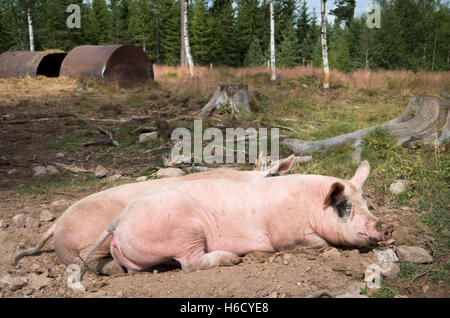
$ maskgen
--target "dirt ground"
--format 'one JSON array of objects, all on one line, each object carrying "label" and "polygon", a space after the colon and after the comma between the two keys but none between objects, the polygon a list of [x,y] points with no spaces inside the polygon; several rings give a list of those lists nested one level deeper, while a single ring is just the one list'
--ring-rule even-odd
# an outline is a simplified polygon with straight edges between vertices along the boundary
[{"label": "dirt ground", "polygon": [[[106,146],[98,146],[60,150],[44,146],[73,131],[95,128],[96,124],[76,120],[80,118],[99,117],[101,108],[108,109],[101,103],[81,112],[72,106],[86,92],[79,92],[72,81],[58,91],[40,95],[34,94],[32,88],[28,99],[5,95],[0,96],[0,223],[0,278],[8,274],[26,278],[37,274],[51,279],[49,283],[38,291],[26,286],[15,291],[0,286],[0,297],[306,297],[316,295],[319,291],[326,290],[333,296],[344,294],[355,284],[360,283],[368,265],[377,262],[372,250],[338,249],[315,250],[306,248],[267,254],[255,252],[245,256],[240,264],[235,266],[215,268],[186,274],[177,268],[156,270],[149,272],[108,277],[86,272],[83,279],[88,291],[84,293],[76,293],[66,287],[66,266],[57,258],[50,241],[39,255],[23,258],[15,268],[10,263],[12,258],[17,252],[35,245],[38,240],[54,221],[40,221],[40,213],[47,209],[56,217],[60,216],[69,205],[88,195],[121,183],[129,182],[140,175],[143,170],[161,165],[160,157],[143,156],[146,149],[137,148],[138,156],[129,157],[127,148],[112,151]],[[396,244],[406,244],[428,247],[424,234],[431,235],[431,231],[418,220],[417,212],[407,208],[397,210],[386,205],[382,197],[368,192],[369,205],[380,219],[395,226],[394,237]],[[93,170],[99,163],[123,175],[121,180],[113,182],[107,180],[78,183],[80,177],[68,178],[69,186],[48,188],[36,186],[36,178],[32,177],[32,168],[38,165],[52,165],[55,161]],[[161,90],[155,89],[158,99],[164,101],[166,107],[156,104],[141,108],[122,108],[101,116],[108,118],[129,117],[133,115],[154,114],[164,117],[182,116],[203,106],[203,100],[187,100],[182,97],[171,97]],[[442,283],[427,282],[427,275],[413,279],[399,276],[387,283],[397,290],[396,294],[411,297],[450,297],[448,287]],[[60,117],[68,120],[22,124],[6,124],[5,121],[42,118]],[[26,226],[20,228],[13,224],[12,217],[20,212],[29,217]],[[65,158],[55,158],[57,152],[64,152]],[[129,128],[135,128],[143,123],[131,123]],[[49,181],[59,182],[61,177],[55,176]],[[177,110],[177,105],[184,105],[185,109]],[[92,139],[91,135],[82,140]]]}]

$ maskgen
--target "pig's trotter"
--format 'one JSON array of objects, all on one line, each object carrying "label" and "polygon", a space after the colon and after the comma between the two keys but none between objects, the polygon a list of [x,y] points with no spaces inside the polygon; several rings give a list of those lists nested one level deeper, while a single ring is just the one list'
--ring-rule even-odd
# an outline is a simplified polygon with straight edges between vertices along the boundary
[{"label": "pig's trotter", "polygon": [[54,234],[55,226],[56,228],[56,222],[41,238],[38,243],[34,248],[31,248],[15,256],[12,262],[12,266],[18,265],[17,264],[22,257],[36,254],[44,245]]},{"label": "pig's trotter", "polygon": [[204,270],[218,266],[230,266],[235,265],[241,262],[241,258],[237,255],[233,253],[224,251],[215,251],[208,253],[203,253],[193,257],[189,257],[187,261],[180,259],[179,261],[181,264],[183,272],[189,272],[197,270]]}]

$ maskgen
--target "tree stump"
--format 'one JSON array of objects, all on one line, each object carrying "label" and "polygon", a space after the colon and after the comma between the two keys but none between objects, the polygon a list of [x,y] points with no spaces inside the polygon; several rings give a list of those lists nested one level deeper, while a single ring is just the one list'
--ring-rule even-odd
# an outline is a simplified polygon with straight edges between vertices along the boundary
[{"label": "tree stump", "polygon": [[251,113],[250,105],[251,95],[247,84],[240,83],[236,84],[218,84],[211,98],[207,104],[203,107],[198,116],[204,117],[208,117],[212,115],[216,110],[222,107],[229,105],[232,107],[232,112],[231,117],[242,112]]},{"label": "tree stump", "polygon": [[414,97],[409,100],[408,105],[402,114],[398,117],[386,123],[380,125],[367,128],[350,133],[318,141],[306,141],[290,138],[283,140],[281,143],[290,149],[295,153],[307,153],[339,147],[350,143],[355,149],[355,151],[360,151],[361,139],[368,133],[378,128],[386,129],[396,137],[399,145],[408,145],[414,142],[432,142],[436,145],[439,145],[450,139],[450,102],[436,98],[424,97]]}]

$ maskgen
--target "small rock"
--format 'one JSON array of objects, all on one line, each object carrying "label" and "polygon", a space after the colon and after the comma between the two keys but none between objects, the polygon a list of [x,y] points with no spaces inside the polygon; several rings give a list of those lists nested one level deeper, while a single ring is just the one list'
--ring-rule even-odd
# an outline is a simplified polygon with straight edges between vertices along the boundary
[{"label": "small rock", "polygon": [[435,243],[435,239],[434,238],[430,236],[425,234],[424,237],[426,241],[433,243]]},{"label": "small rock", "polygon": [[270,298],[278,298],[278,296],[277,292],[273,291],[275,292],[273,292],[267,297]]},{"label": "small rock", "polygon": [[5,275],[0,281],[0,283],[9,288],[9,290],[13,291],[18,290],[24,287],[27,283],[26,279],[25,279],[21,277],[14,277],[10,275]]},{"label": "small rock", "polygon": [[0,229],[5,229],[9,226],[8,225],[4,220],[0,220]]},{"label": "small rock", "polygon": [[41,166],[37,166],[33,168],[33,177],[40,177],[46,175],[48,172],[46,167]]},{"label": "small rock", "polygon": [[98,165],[96,168],[94,173],[97,178],[101,178],[105,177],[108,172],[108,169],[104,168],[102,165]]},{"label": "small rock", "polygon": [[311,270],[311,266],[307,266],[305,270],[307,271],[307,272]]},{"label": "small rock", "polygon": [[156,132],[146,133],[140,134],[139,139],[139,143],[145,143],[155,141],[158,137],[158,132],[154,131]]},{"label": "small rock", "polygon": [[8,170],[7,173],[9,175],[13,174],[18,170],[14,169],[10,169],[12,170]]},{"label": "small rock", "polygon": [[346,293],[346,294],[337,295],[336,298],[369,298],[368,296],[359,294]]},{"label": "small rock", "polygon": [[50,206],[54,207],[65,206],[69,206],[70,204],[71,203],[66,200],[63,199],[59,200],[58,200],[51,203]]},{"label": "small rock", "polygon": [[153,272],[154,275],[158,274],[158,270],[156,269],[154,269]]},{"label": "small rock", "polygon": [[111,176],[106,179],[110,181],[115,181],[120,179],[122,176],[122,174],[115,174]]},{"label": "small rock", "polygon": [[308,88],[309,87],[305,84],[302,84],[303,89],[304,88]]},{"label": "small rock", "polygon": [[58,169],[56,167],[52,166],[47,166],[46,169],[48,174],[50,175],[54,175],[59,173]]},{"label": "small rock", "polygon": [[390,188],[389,188],[391,192],[397,195],[400,194],[406,190],[411,184],[411,182],[407,180],[400,179],[398,180],[394,180],[394,181],[390,186]]},{"label": "small rock", "polygon": [[39,226],[38,222],[37,222],[31,217],[27,216],[25,220],[25,228],[31,229],[36,228]]},{"label": "small rock", "polygon": [[116,294],[117,297],[122,298],[123,298],[124,295],[122,291],[118,291]]},{"label": "small rock", "polygon": [[379,262],[380,263],[390,263],[397,262],[398,260],[397,256],[393,250],[391,248],[387,247],[380,247],[373,250],[373,251]]},{"label": "small rock", "polygon": [[16,214],[12,219],[12,221],[16,226],[21,228],[25,226],[25,220],[26,218],[24,214]]},{"label": "small rock", "polygon": [[381,273],[383,276],[389,279],[392,279],[397,277],[400,270],[398,266],[394,263],[388,262],[390,263],[386,262],[380,265]]},{"label": "small rock", "polygon": [[399,246],[396,248],[396,252],[400,261],[402,262],[425,263],[432,263],[433,259],[431,255],[424,249],[420,247],[416,246]]},{"label": "small rock", "polygon": [[185,174],[184,171],[178,168],[162,168],[158,170],[157,175],[157,176],[164,177],[177,177],[182,176]]},{"label": "small rock", "polygon": [[323,253],[323,256],[327,257],[331,257],[333,258],[342,256],[341,255],[341,254],[336,248],[332,248],[328,250]]},{"label": "small rock", "polygon": [[58,158],[64,158],[65,157],[64,153],[60,152],[59,152],[55,154],[55,157]]},{"label": "small rock", "polygon": [[148,177],[146,176],[141,176],[142,177],[138,177],[136,180],[137,182],[141,182],[149,180],[148,179]]},{"label": "small rock", "polygon": [[39,290],[51,284],[53,280],[43,275],[38,275],[32,274],[28,283],[30,287],[36,290]]},{"label": "small rock", "polygon": [[51,212],[47,210],[43,210],[40,215],[40,221],[43,222],[50,222],[54,220],[55,218],[55,217]]},{"label": "small rock", "polygon": [[362,289],[365,287],[365,283],[359,282],[355,283],[353,283],[349,285],[346,289],[346,292],[349,294],[360,294]]},{"label": "small rock", "polygon": [[28,296],[32,294],[33,293],[33,289],[29,287],[25,287],[24,289],[23,287],[22,293],[23,291],[23,295]]},{"label": "small rock", "polygon": [[284,265],[288,265],[290,263],[286,260],[284,260],[283,263]]}]

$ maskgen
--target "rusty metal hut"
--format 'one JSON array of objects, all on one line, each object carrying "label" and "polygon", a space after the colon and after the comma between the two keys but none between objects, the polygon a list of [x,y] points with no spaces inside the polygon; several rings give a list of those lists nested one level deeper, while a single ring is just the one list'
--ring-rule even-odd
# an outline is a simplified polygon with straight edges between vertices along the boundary
[{"label": "rusty metal hut", "polygon": [[58,77],[60,72],[61,65],[67,53],[60,51],[39,51],[35,52],[27,51],[13,51],[11,52],[6,52],[0,55],[0,78],[18,77],[30,75],[34,77],[40,75],[51,77]]},{"label": "rusty metal hut", "polygon": [[120,84],[147,81],[154,78],[152,63],[145,52],[141,49],[132,45],[119,45],[97,46],[86,45],[77,47],[68,53],[62,64],[60,75],[81,79],[100,79],[106,83],[116,83]]}]

